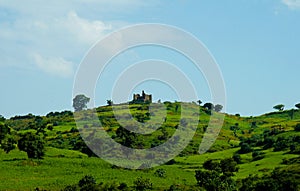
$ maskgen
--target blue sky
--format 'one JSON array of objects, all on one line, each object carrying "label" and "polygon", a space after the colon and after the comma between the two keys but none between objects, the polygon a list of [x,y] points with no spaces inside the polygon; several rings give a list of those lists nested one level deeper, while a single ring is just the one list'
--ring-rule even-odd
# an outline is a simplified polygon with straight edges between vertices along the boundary
[{"label": "blue sky", "polygon": [[[8,117],[30,113],[44,115],[51,111],[72,110],[72,91],[75,72],[86,53],[93,44],[111,32],[129,25],[141,23],[159,23],[173,25],[191,33],[201,40],[214,56],[222,71],[227,93],[227,112],[245,115],[257,115],[271,111],[273,106],[278,103],[284,103],[287,108],[291,108],[300,101],[300,91],[298,87],[300,66],[299,52],[300,48],[300,0],[228,0],[224,1],[210,0],[148,1],[132,0],[77,0],[72,2],[55,0],[49,1],[30,0],[21,2],[14,0],[8,1],[0,0],[0,85],[1,89],[0,114]],[[139,85],[134,91],[145,89],[153,94],[154,99],[169,100],[173,101],[178,98],[170,88],[163,84],[153,82]],[[161,50],[151,47],[146,47],[123,55],[123,62],[129,62],[147,58],[167,59],[169,53],[163,54]],[[113,72],[116,76],[120,70],[116,61],[104,80],[106,84],[98,84],[96,91],[98,105],[105,104],[110,95],[108,91]],[[207,88],[202,76],[190,75],[195,80],[199,79],[199,83],[203,89],[199,88],[199,98],[204,101],[210,101]],[[185,61],[175,56],[169,62]],[[183,71],[194,73],[187,66]]]}]

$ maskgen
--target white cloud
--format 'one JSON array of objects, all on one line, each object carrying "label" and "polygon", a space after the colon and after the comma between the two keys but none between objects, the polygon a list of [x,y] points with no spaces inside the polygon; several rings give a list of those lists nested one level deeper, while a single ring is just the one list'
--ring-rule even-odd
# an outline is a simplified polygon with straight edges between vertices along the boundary
[{"label": "white cloud", "polygon": [[[74,11],[70,11],[68,14],[54,18],[32,18],[22,17],[12,21],[0,22],[0,42],[1,40],[0,48],[1,52],[0,65],[2,65],[25,68],[30,68],[34,65],[30,64],[32,52],[39,52],[39,56],[35,55],[34,59],[37,64],[38,68],[53,74],[54,73],[58,74],[63,77],[71,77],[70,64],[64,60],[71,60],[75,63],[78,64],[90,46],[113,29],[112,25],[99,20],[89,20],[81,17]],[[59,58],[57,59],[44,59],[46,58]],[[42,63],[49,63],[47,65]]]},{"label": "white cloud", "polygon": [[289,7],[291,9],[300,9],[300,0],[282,0],[282,4],[283,3]]},{"label": "white cloud", "polygon": [[[113,30],[128,24],[126,21],[109,21],[110,15],[126,13],[126,14],[145,6],[153,6],[157,0],[150,3],[142,0],[76,0],[72,2],[66,1],[56,0],[45,2],[37,0],[20,1],[10,0],[12,1],[0,0],[1,17],[0,18],[0,66],[5,66],[25,68],[31,69],[34,66],[44,71],[64,77],[70,76],[70,65],[71,61],[75,67],[82,59],[88,49],[98,40]],[[39,52],[32,60],[32,53]],[[29,62],[36,62],[34,64]]]},{"label": "white cloud", "polygon": [[40,69],[50,74],[62,77],[68,77],[72,76],[74,72],[73,69],[73,63],[65,60],[66,59],[60,58],[46,58],[36,53],[33,55],[36,66]]},{"label": "white cloud", "polygon": [[68,15],[67,19],[62,20],[61,24],[62,24],[61,28],[64,28],[74,35],[75,38],[80,42],[90,45],[96,41],[98,39],[106,34],[106,32],[112,29],[112,26],[103,22],[98,20],[92,21],[87,20],[79,17],[76,12],[72,11]]}]

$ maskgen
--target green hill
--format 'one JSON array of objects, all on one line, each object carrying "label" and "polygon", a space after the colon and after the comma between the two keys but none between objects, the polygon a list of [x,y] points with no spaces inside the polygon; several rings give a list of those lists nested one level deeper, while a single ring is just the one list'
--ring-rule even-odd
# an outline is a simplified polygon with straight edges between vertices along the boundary
[{"label": "green hill", "polygon": [[[179,125],[186,122],[186,128],[195,128],[195,135],[187,147],[173,160],[164,165],[148,169],[138,170],[124,169],[110,164],[95,156],[87,147],[80,136],[72,112],[67,111],[61,112],[52,112],[44,116],[36,116],[29,114],[25,116],[16,116],[1,122],[2,126],[7,125],[10,129],[9,136],[19,140],[22,135],[31,132],[39,135],[45,143],[45,154],[43,159],[28,159],[26,152],[15,149],[7,154],[1,150],[0,155],[0,190],[33,190],[37,188],[41,190],[61,190],[70,185],[76,185],[86,174],[94,177],[99,188],[103,190],[114,190],[113,187],[125,190],[139,189],[136,186],[138,177],[151,180],[153,190],[166,190],[170,188],[180,190],[199,190],[200,188],[195,177],[195,171],[200,169],[204,170],[203,164],[210,159],[220,160],[232,157],[237,163],[238,171],[233,173],[232,179],[237,183],[236,188],[241,189],[247,184],[243,180],[252,174],[255,178],[250,184],[257,185],[252,189],[263,188],[274,188],[263,184],[263,180],[275,176],[274,173],[285,175],[290,172],[296,176],[300,174],[299,160],[300,146],[300,134],[296,127],[300,122],[300,110],[292,110],[270,113],[255,117],[243,117],[236,115],[225,114],[225,120],[217,139],[209,151],[204,154],[198,154],[199,146],[207,129],[208,123],[211,116],[222,116],[223,114],[209,110],[192,103],[186,103],[188,116],[181,117],[181,103],[166,102],[162,105],[166,108],[167,113],[165,118],[163,111],[157,109],[149,110],[149,104],[130,104],[130,113],[137,121],[144,122],[154,120],[153,124],[149,123],[149,127],[156,128],[156,122],[161,120],[162,124],[153,133],[144,135],[130,134],[119,124],[115,117],[111,106],[96,107],[98,117],[102,124],[105,131],[116,141],[129,147],[138,149],[151,148],[164,143],[175,133]],[[88,122],[79,127],[83,129],[98,128],[97,120],[91,120],[92,110],[76,112],[75,119]],[[126,107],[122,104],[113,106],[121,120],[129,121],[130,117],[125,111]],[[199,122],[196,128],[188,123],[195,120]],[[299,186],[299,180],[293,180]],[[120,153],[121,151],[106,151]],[[199,111],[200,116],[196,115]]]}]

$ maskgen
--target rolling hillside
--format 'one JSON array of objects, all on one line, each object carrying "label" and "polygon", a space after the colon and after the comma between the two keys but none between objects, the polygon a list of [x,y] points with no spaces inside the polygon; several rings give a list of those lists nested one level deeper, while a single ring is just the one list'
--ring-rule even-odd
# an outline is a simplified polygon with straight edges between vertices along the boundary
[{"label": "rolling hillside", "polygon": [[[165,190],[171,187],[181,190],[199,190],[195,176],[195,171],[203,168],[203,164],[208,160],[217,160],[232,158],[237,162],[238,171],[233,173],[232,177],[241,189],[243,180],[250,175],[261,177],[272,174],[275,168],[284,169],[284,173],[293,170],[294,174],[299,175],[300,134],[296,127],[300,122],[300,110],[291,110],[270,113],[255,117],[242,117],[238,115],[225,114],[224,123],[217,139],[209,151],[203,154],[198,153],[200,144],[206,131],[211,115],[218,116],[223,114],[211,111],[192,103],[184,103],[188,108],[186,117],[181,117],[181,103],[164,102],[167,113],[165,117],[163,111],[155,107],[151,111],[148,104],[130,104],[130,113],[136,120],[145,123],[154,118],[154,122],[148,125],[156,128],[155,122],[161,121],[162,125],[151,134],[141,135],[135,134],[128,136],[120,136],[126,132],[116,119],[111,106],[103,106],[96,109],[98,117],[103,125],[103,129],[117,142],[137,149],[152,148],[165,142],[175,133],[179,125],[186,121],[186,128],[195,128],[195,134],[192,141],[176,158],[161,166],[148,169],[134,170],[119,167],[110,164],[94,156],[86,146],[80,136],[72,112],[67,111],[61,112],[52,112],[44,116],[35,116],[30,114],[25,116],[18,116],[1,121],[2,125],[6,124],[10,129],[10,136],[15,137],[31,132],[36,133],[39,125],[44,129],[40,135],[45,142],[45,156],[41,159],[28,159],[26,152],[15,149],[7,154],[0,150],[0,190],[33,190],[37,188],[41,190],[61,190],[70,185],[77,185],[78,181],[86,175],[91,175],[102,188],[112,185],[119,186],[123,183],[127,185],[126,189],[132,190],[138,177],[151,180],[153,190]],[[84,123],[82,129],[97,128],[98,122],[90,119],[93,110],[87,110],[76,113],[75,118],[89,123]],[[125,111],[124,105],[115,105],[120,120],[128,120],[130,116]],[[196,128],[189,124],[190,120],[199,122]],[[107,152],[120,154],[119,150]],[[198,111],[200,116],[196,115]]]}]

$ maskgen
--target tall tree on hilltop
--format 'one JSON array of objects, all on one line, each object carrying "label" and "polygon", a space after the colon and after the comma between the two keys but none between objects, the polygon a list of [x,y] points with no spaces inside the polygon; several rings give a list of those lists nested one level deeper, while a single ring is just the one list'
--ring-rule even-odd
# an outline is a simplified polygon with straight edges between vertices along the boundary
[{"label": "tall tree on hilltop", "polygon": [[285,106],[286,105],[280,104],[276,105],[272,108],[278,110],[279,111],[283,111]]},{"label": "tall tree on hilltop", "polygon": [[73,99],[73,106],[76,112],[77,111],[81,111],[86,108],[87,108],[87,104],[90,100],[91,99],[82,94],[78,95]]}]

